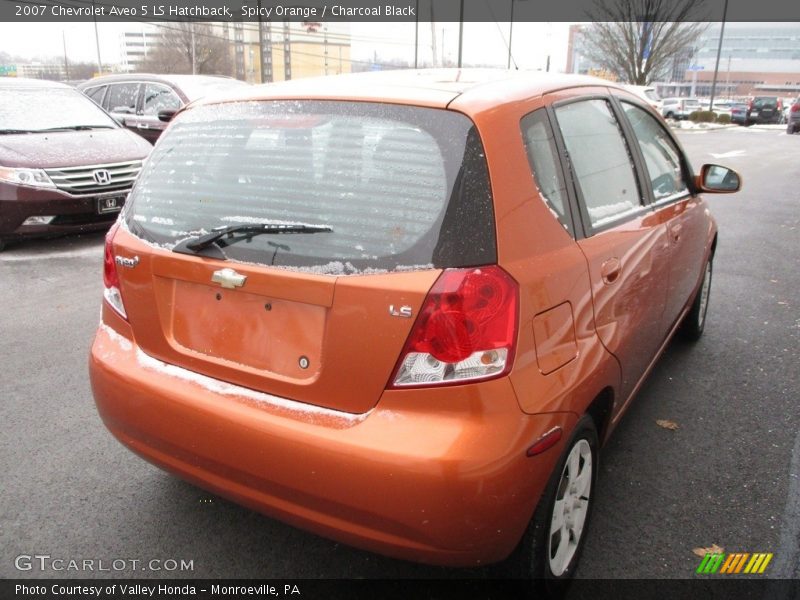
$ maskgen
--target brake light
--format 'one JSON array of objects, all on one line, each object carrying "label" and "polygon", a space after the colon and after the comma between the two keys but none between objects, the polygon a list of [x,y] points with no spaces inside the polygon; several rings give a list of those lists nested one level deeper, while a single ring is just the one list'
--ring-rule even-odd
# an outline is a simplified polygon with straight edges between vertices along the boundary
[{"label": "brake light", "polygon": [[517,335],[518,305],[518,285],[507,273],[497,266],[444,270],[428,293],[396,366],[390,387],[425,386],[462,383],[466,381],[499,377],[508,373],[512,366]]},{"label": "brake light", "polygon": [[112,226],[105,238],[104,263],[103,279],[104,281],[104,298],[109,305],[121,316],[127,320],[127,317],[120,290],[120,285],[115,258],[112,248],[112,241],[119,227],[119,221]]},{"label": "brake light", "polygon": [[800,103],[796,103],[791,106],[790,112],[794,113],[796,112],[800,112]]}]

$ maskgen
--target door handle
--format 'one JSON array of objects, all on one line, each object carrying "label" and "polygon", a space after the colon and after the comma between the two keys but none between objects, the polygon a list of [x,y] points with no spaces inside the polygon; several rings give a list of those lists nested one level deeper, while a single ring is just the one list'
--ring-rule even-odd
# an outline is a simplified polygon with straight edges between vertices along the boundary
[{"label": "door handle", "polygon": [[608,259],[602,263],[600,272],[603,282],[607,284],[612,284],[617,281],[621,272],[621,263],[619,259],[615,257]]},{"label": "door handle", "polygon": [[677,242],[681,238],[682,226],[681,224],[674,224],[669,227],[669,229],[672,239]]},{"label": "door handle", "polygon": [[149,129],[149,127],[147,124],[141,123],[137,123],[136,126],[139,129]]}]

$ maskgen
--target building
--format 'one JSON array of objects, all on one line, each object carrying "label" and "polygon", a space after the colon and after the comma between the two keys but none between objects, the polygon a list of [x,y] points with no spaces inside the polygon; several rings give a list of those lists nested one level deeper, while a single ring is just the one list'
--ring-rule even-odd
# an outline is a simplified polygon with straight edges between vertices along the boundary
[{"label": "building", "polygon": [[14,76],[22,78],[41,79],[45,79],[55,81],[62,81],[67,80],[65,66],[63,62],[53,63],[48,63],[34,62],[27,64],[17,64]]},{"label": "building", "polygon": [[[795,22],[775,23],[726,23],[715,93],[717,97],[734,97],[739,98],[763,93],[789,97],[800,95],[800,23]],[[711,23],[695,46],[673,60],[671,66],[654,85],[662,97],[677,96],[710,97],[721,29],[721,22]],[[567,72],[598,75],[603,76],[602,67],[588,58],[585,46],[586,25],[571,25],[569,30]]]},{"label": "building", "polygon": [[[797,96],[800,92],[800,23],[794,22],[779,23],[726,23],[717,79],[716,92],[717,97],[740,97],[762,93],[770,93],[782,96]],[[700,39],[682,73],[675,69],[672,82],[659,83],[660,95],[699,96],[710,96],[722,23],[712,23]]]},{"label": "building", "polygon": [[575,25],[569,26],[567,60],[566,69],[566,73],[593,74],[603,71],[603,66],[589,59],[587,55],[586,44],[586,32],[589,25]]},{"label": "building", "polygon": [[235,77],[253,83],[280,81],[311,76],[340,74],[351,71],[350,53],[351,47],[349,27],[347,23],[326,24],[307,22],[265,22],[260,23],[254,22],[238,22],[220,25],[220,33],[230,40],[234,59]]},{"label": "building", "polygon": [[157,27],[145,24],[125,31],[120,34],[120,51],[121,63],[120,67],[123,72],[133,72],[137,70],[140,64],[147,56],[149,52],[158,45],[161,39],[162,33]]}]

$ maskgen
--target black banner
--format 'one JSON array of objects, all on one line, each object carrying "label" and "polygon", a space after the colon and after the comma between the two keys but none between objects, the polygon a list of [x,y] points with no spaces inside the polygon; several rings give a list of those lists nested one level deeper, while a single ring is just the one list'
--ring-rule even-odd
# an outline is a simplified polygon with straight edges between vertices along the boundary
[{"label": "black banner", "polygon": [[575,580],[568,589],[546,591],[538,582],[484,579],[464,580],[194,580],[183,579],[163,580],[129,580],[119,579],[75,580],[68,579],[4,580],[0,583],[0,598],[7,599],[67,600],[145,598],[156,600],[192,599],[197,600],[257,598],[261,599],[344,600],[503,600],[544,597],[563,597],[567,600],[621,600],[702,598],[706,600],[800,600],[800,581],[734,576],[664,580]]},{"label": "black banner", "polygon": [[[341,22],[348,21],[493,22],[510,21],[512,6],[514,22],[650,21],[654,3],[643,0],[630,0],[620,3],[615,0],[422,0],[278,0],[0,0],[0,20],[26,22],[45,21],[82,22],[95,20],[103,22],[148,21],[208,21],[227,22],[248,21]],[[800,21],[800,2],[780,0],[695,0],[691,4],[689,17],[682,16],[671,20],[692,21],[722,21],[724,12],[726,21]],[[675,0],[673,9],[677,12],[685,0]],[[664,6],[657,9],[663,14]]]}]

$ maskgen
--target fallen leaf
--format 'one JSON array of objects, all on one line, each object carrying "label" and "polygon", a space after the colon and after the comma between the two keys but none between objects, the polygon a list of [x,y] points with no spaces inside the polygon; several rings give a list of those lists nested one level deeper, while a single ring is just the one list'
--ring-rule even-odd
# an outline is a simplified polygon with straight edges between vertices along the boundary
[{"label": "fallen leaf", "polygon": [[656,421],[657,425],[663,428],[671,430],[676,430],[679,428],[678,424],[672,421],[668,420],[661,419]]},{"label": "fallen leaf", "polygon": [[716,544],[712,544],[711,547],[703,548],[695,548],[691,551],[698,556],[703,557],[707,554],[718,554],[724,552],[724,548],[721,547]]}]

